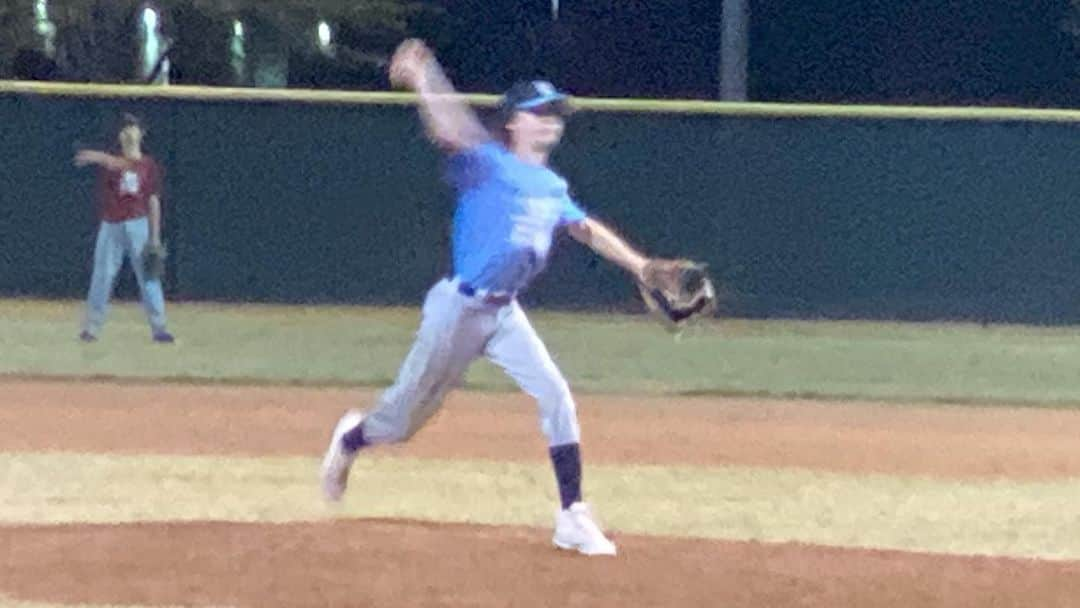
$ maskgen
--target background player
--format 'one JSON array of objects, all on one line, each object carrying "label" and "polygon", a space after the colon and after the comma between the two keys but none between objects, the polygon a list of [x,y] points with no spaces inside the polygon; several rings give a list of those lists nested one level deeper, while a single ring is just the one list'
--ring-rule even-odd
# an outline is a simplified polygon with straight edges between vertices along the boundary
[{"label": "background player", "polygon": [[453,275],[436,283],[426,295],[417,337],[393,385],[381,394],[373,409],[365,414],[355,410],[347,411],[335,428],[321,468],[323,492],[329,500],[339,500],[345,491],[349,470],[360,447],[408,440],[439,408],[447,392],[457,384],[473,360],[484,355],[506,372],[538,403],[542,430],[548,440],[562,507],[556,517],[554,545],[590,555],[614,555],[616,546],[602,533],[582,499],[580,436],[575,404],[567,383],[515,298],[544,267],[556,229],[566,226],[572,236],[639,279],[648,261],[602,224],[588,216],[567,196],[567,182],[548,167],[548,156],[563,134],[567,97],[545,81],[519,83],[506,93],[500,107],[500,126],[494,135],[484,128],[470,107],[456,94],[426,45],[409,39],[397,49],[390,65],[391,82],[418,92],[420,114],[430,136],[450,154],[448,176],[458,195],[452,234]]},{"label": "background player", "polygon": [[143,305],[150,325],[152,340],[161,343],[173,343],[174,337],[167,331],[164,298],[160,277],[147,277],[142,262],[147,246],[161,247],[161,232],[160,165],[142,149],[144,130],[138,118],[131,114],[123,114],[117,138],[120,149],[119,155],[96,150],[78,150],[73,161],[78,166],[95,165],[99,167],[98,196],[100,222],[95,245],[92,276],[80,339],[87,342],[96,341],[106,318],[109,301],[117,274],[126,255],[136,275]]}]

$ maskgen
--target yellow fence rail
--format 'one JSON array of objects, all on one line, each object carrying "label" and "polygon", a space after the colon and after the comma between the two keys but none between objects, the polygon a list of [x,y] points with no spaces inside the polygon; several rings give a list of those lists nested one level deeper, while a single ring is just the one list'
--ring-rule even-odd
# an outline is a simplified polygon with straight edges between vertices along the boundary
[{"label": "yellow fence rail", "polygon": [[[675,100],[622,99],[574,97],[575,108],[585,111],[696,114],[753,117],[806,118],[892,119],[976,121],[1080,122],[1080,110],[1064,109],[879,105],[849,105]],[[168,85],[90,84],[0,80],[0,94],[126,99],[183,99],[201,101],[268,102],[315,104],[345,104],[407,105],[415,102],[415,95],[410,93],[296,89],[248,88]],[[471,103],[482,106],[494,105],[499,96],[488,94],[462,94]]]}]

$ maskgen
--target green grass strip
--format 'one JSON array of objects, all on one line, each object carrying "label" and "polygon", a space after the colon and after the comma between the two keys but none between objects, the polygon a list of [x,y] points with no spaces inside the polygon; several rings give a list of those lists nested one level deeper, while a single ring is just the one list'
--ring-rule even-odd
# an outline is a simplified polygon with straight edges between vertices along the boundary
[{"label": "green grass strip", "polygon": [[[739,395],[934,402],[1076,405],[1080,398],[1080,329],[957,324],[767,321],[721,321],[691,328],[673,337],[645,316],[532,312],[533,322],[575,391],[593,393]],[[0,375],[79,378],[115,378],[159,381],[384,386],[392,381],[412,341],[418,321],[418,310],[403,308],[171,305],[168,311],[180,342],[170,346],[152,344],[141,311],[129,302],[115,308],[100,342],[87,345],[76,341],[81,302],[0,301]],[[498,369],[481,359],[467,376],[467,388],[478,390],[512,390],[517,387]]]},{"label": "green grass strip", "polygon": [[[794,541],[830,546],[891,549],[938,553],[1080,560],[1080,538],[1075,533],[1075,522],[1080,520],[1080,478],[1044,482],[994,481],[957,481],[909,477],[828,473],[809,470],[742,467],[713,468],[603,465],[586,468],[587,494],[608,527],[619,533],[773,542]],[[552,474],[547,464],[362,457],[352,474],[352,492],[341,509],[324,505],[318,491],[316,458],[242,458],[0,453],[4,500],[0,508],[0,522],[42,524],[198,520],[249,522],[315,521],[333,517],[384,517],[485,524],[551,526],[557,501]]]}]

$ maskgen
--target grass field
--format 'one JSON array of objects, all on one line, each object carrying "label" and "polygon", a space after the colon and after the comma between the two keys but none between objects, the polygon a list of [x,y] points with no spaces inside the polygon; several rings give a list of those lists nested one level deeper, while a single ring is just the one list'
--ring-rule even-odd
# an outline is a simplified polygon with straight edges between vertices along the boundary
[{"label": "grass field", "polygon": [[[534,312],[531,319],[576,391],[593,393],[754,395],[787,397],[1067,405],[1080,402],[1080,328],[840,322],[722,320],[690,328],[676,337],[642,316],[580,315]],[[75,340],[81,302],[6,301],[0,304],[0,374],[40,377],[99,377],[199,381],[381,386],[389,384],[410,344],[419,317],[416,309],[172,304],[168,310],[180,342],[169,348],[150,343],[140,310],[130,303],[116,306],[100,342],[86,346]],[[471,369],[466,385],[475,390],[507,390],[514,386],[499,370],[482,360]]]},{"label": "grass field", "polygon": [[1071,606],[1080,569],[1080,452],[1074,440],[1080,426],[1080,328],[852,322],[715,320],[672,336],[647,317],[532,312],[531,318],[577,393],[587,451],[586,494],[621,547],[618,560],[582,562],[550,549],[549,530],[557,493],[531,401],[488,362],[479,362],[439,416],[408,444],[366,454],[353,469],[349,501],[334,508],[320,501],[316,471],[327,433],[345,405],[365,404],[394,377],[418,323],[418,309],[169,304],[177,345],[154,345],[137,305],[116,305],[99,343],[76,340],[82,303],[9,300],[0,304],[0,496],[0,605],[14,608],[212,606],[626,606]]}]

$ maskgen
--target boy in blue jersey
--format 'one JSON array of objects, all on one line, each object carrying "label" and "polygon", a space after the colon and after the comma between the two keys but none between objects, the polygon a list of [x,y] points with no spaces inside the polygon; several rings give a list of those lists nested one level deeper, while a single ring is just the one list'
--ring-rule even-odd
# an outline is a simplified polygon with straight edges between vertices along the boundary
[{"label": "boy in blue jersey", "polygon": [[457,195],[452,234],[453,275],[436,283],[426,295],[418,335],[392,386],[382,393],[371,411],[349,410],[335,427],[321,467],[322,488],[328,500],[340,500],[345,491],[350,467],[362,447],[408,440],[440,407],[447,392],[459,382],[472,362],[483,355],[504,370],[538,404],[542,431],[547,438],[560,496],[553,540],[555,546],[589,555],[615,555],[616,548],[599,527],[582,499],[580,436],[575,404],[567,383],[515,298],[544,268],[556,230],[564,228],[577,240],[639,279],[648,260],[595,218],[588,217],[569,196],[566,181],[548,167],[549,154],[562,138],[568,98],[544,80],[514,84],[499,103],[500,132],[492,135],[455,91],[427,46],[417,40],[407,40],[399,46],[390,64],[391,82],[417,92],[420,115],[430,137],[449,154],[447,177]]}]

